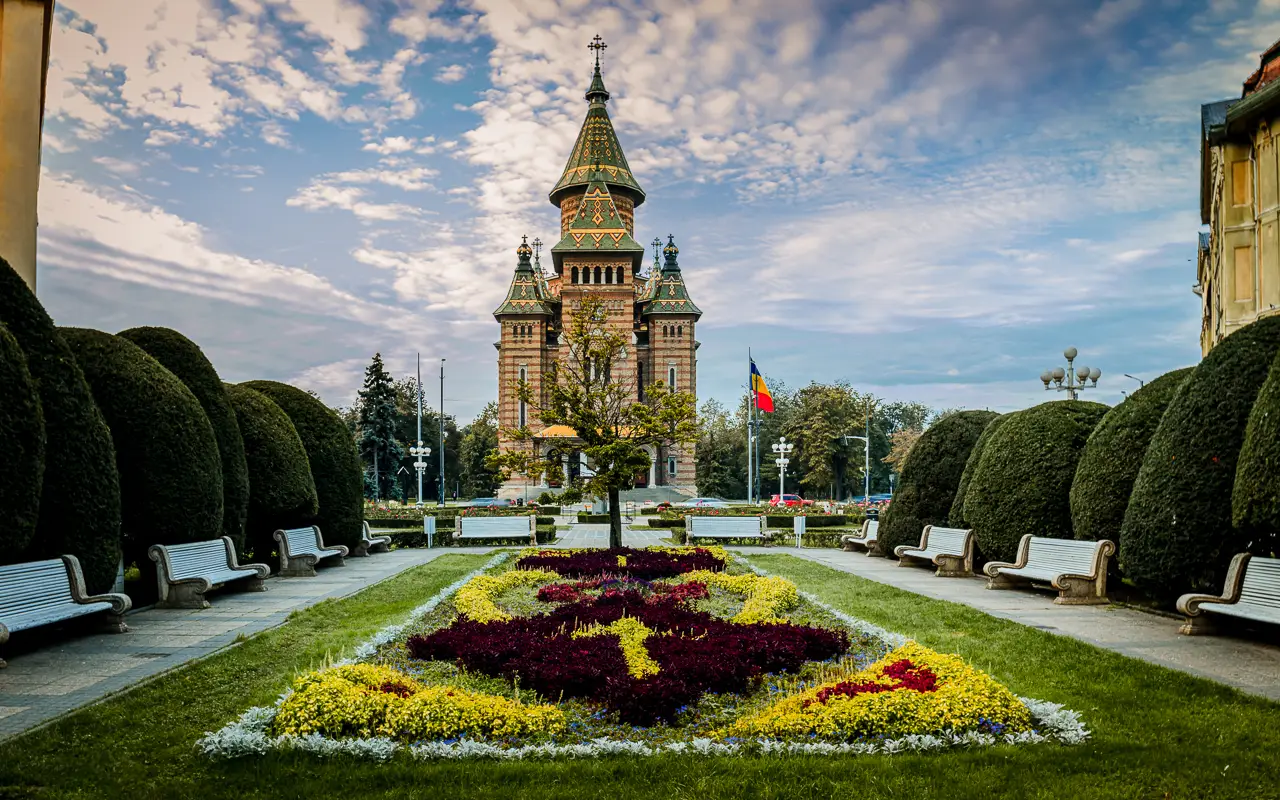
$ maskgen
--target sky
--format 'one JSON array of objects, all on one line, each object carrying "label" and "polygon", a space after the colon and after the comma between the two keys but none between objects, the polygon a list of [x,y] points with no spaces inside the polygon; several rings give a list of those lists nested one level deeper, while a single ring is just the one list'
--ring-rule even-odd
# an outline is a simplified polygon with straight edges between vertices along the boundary
[{"label": "sky", "polygon": [[144,324],[177,328],[201,345],[226,381],[272,378],[315,390],[331,405],[350,405],[372,354],[380,351],[394,374],[410,374],[420,352],[430,404],[437,405],[440,358],[445,358],[445,409],[464,423],[497,395],[494,310],[505,295],[522,235],[556,242],[560,215],[548,200],[585,115],[593,35],[608,43],[602,62],[615,128],[648,201],[637,211],[636,240],[674,235],[691,296],[701,308],[698,395],[732,404],[743,395],[749,347],[765,376],[792,386],[841,380],[881,396],[947,408],[1019,409],[1050,399],[1037,377],[1071,345],[1104,377],[1085,397],[1116,404],[1141,381],[1199,360],[1199,299],[1193,294],[1198,214],[1199,104],[1236,96],[1264,48],[1280,37],[1280,0],[233,0],[58,0],[48,81],[39,205],[38,294],[58,324],[117,330]]}]

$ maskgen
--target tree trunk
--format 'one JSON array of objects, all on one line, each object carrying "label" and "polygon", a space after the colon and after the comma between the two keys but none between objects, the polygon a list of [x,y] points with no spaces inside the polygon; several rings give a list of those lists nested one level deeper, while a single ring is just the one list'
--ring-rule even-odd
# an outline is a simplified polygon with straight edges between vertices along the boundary
[{"label": "tree trunk", "polygon": [[610,486],[608,496],[610,521],[609,548],[619,548],[623,547],[622,527],[619,498],[620,493],[618,487]]}]

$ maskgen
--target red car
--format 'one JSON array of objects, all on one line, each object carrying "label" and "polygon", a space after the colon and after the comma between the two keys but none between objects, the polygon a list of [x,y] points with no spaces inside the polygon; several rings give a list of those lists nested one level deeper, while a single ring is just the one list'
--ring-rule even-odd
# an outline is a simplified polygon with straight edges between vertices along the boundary
[{"label": "red car", "polygon": [[780,506],[792,507],[813,506],[813,500],[806,500],[795,494],[786,494],[780,495],[774,494],[768,504],[773,507],[782,507]]}]

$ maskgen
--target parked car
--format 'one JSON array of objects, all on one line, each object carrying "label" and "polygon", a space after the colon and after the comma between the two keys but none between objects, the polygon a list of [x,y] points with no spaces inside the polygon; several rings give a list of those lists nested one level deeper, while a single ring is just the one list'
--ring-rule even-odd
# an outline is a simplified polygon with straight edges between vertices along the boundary
[{"label": "parked car", "polygon": [[510,499],[494,498],[476,498],[466,503],[466,507],[481,508],[491,507],[498,508],[512,507],[513,503]]},{"label": "parked car", "polygon": [[687,508],[729,508],[730,504],[722,499],[711,497],[695,497],[688,500],[676,503],[676,507]]},{"label": "parked car", "polygon": [[770,507],[796,507],[811,506],[814,504],[812,500],[806,500],[795,494],[784,494],[782,495],[774,494],[769,502]]}]

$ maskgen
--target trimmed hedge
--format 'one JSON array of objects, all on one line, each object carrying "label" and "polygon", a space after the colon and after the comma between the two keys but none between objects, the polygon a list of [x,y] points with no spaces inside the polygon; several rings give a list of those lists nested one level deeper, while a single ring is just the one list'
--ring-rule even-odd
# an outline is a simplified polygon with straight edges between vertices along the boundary
[{"label": "trimmed hedge", "polygon": [[222,534],[232,538],[238,550],[243,550],[249,497],[249,479],[245,451],[235,412],[228,399],[226,390],[216,371],[199,346],[175,330],[159,327],[139,327],[123,331],[117,334],[135,343],[181,380],[197,398],[211,423],[219,450],[223,482],[223,509]]},{"label": "trimmed hedge", "polygon": [[1232,497],[1239,457],[1254,403],[1280,347],[1280,317],[1267,317],[1237,331],[1215,346],[1186,380],[1167,409],[1148,448],[1136,480],[1121,532],[1120,567],[1139,588],[1168,603],[1186,591],[1221,591],[1228,562],[1234,554],[1248,548],[1249,540],[1232,527]]},{"label": "trimmed hedge", "polygon": [[1240,547],[1257,555],[1269,555],[1275,551],[1280,528],[1280,353],[1271,364],[1267,378],[1258,394],[1250,414],[1237,466],[1232,496],[1232,521],[1239,533]]},{"label": "trimmed hedge", "polygon": [[295,387],[273,381],[258,380],[240,384],[265,394],[289,416],[306,450],[317,493],[319,505],[315,524],[319,526],[326,544],[341,544],[353,549],[361,542],[363,514],[363,466],[352,435],[340,417],[315,397]]},{"label": "trimmed hedge", "polygon": [[111,433],[68,346],[28,285],[0,258],[0,318],[26,355],[27,365],[39,395],[45,423],[45,468],[36,532],[27,549],[16,561],[42,560],[68,553],[79,557],[90,593],[108,591],[115,581],[121,554],[121,504],[119,479]]},{"label": "trimmed hedge", "polygon": [[39,514],[45,453],[45,426],[38,393],[28,368],[26,358],[16,340],[4,325],[0,323],[0,463],[2,467],[0,484],[0,564],[16,563],[35,535]]},{"label": "trimmed hedge", "polygon": [[[384,531],[380,534],[391,536],[393,546],[399,548],[425,548],[427,544],[425,535],[420,528],[416,530],[392,530]],[[438,528],[431,544],[434,548],[461,544],[454,539],[453,529],[443,529]],[[548,526],[539,525],[536,529],[535,536],[538,544],[548,544],[555,541],[557,531],[554,525]],[[522,537],[513,537],[505,539],[485,539],[484,544],[494,543],[499,546],[510,545],[520,546],[529,544],[527,535]]]},{"label": "trimmed hedge", "polygon": [[969,410],[948,415],[924,431],[908,454],[891,504],[881,517],[879,530],[880,546],[884,552],[891,552],[896,546],[918,544],[924,525],[946,526],[952,505],[969,457],[978,439],[998,414],[983,410]]},{"label": "trimmed hedge", "polygon": [[1070,493],[1071,516],[1076,539],[1094,541],[1107,539],[1119,546],[1124,515],[1147,448],[1168,406],[1182,383],[1194,369],[1189,367],[1167,373],[1145,385],[1107,413],[1090,435],[1079,461]]},{"label": "trimmed hedge", "polygon": [[964,505],[967,495],[968,488],[977,469],[983,452],[990,439],[1007,420],[1007,415],[999,415],[989,422],[976,441],[966,461],[948,516],[948,526],[956,528],[970,528],[964,514]]},{"label": "trimmed hedge", "polygon": [[963,514],[971,526],[978,546],[986,560],[1013,561],[1023,534],[1065,539],[1073,538],[1068,498],[1079,459],[1089,435],[1109,409],[1100,403],[1067,400],[1050,402],[1012,413],[988,441],[967,492]]},{"label": "trimmed hedge", "polygon": [[213,539],[221,534],[222,498],[221,460],[213,430],[196,396],[175,376],[129,340],[92,329],[64,328],[59,329],[78,361],[111,431],[115,443],[122,504],[122,538],[126,562],[136,561],[145,574],[153,565],[145,551],[153,544],[172,544]]},{"label": "trimmed hedge", "polygon": [[269,557],[277,546],[272,535],[274,531],[313,524],[318,507],[318,499],[305,448],[289,417],[265,395],[246,387],[226,384],[225,389],[230,404],[235,414],[244,445],[249,486],[246,529],[246,544],[257,562],[275,564]]}]

